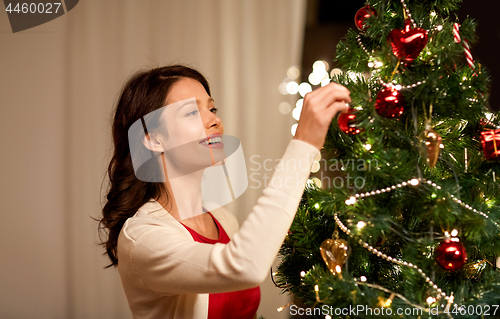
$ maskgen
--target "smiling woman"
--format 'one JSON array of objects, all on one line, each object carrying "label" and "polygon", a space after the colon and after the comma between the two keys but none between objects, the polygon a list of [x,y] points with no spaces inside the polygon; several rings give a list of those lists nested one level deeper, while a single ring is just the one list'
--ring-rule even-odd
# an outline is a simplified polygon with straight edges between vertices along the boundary
[{"label": "smiling woman", "polygon": [[[333,83],[307,94],[295,137],[290,142],[281,160],[280,170],[275,171],[271,180],[241,228],[232,214],[222,207],[209,211],[202,199],[201,184],[204,170],[215,165],[223,165],[226,160],[226,139],[221,119],[216,114],[216,110],[207,81],[199,72],[184,66],[174,65],[137,73],[124,87],[115,111],[113,129],[114,154],[107,171],[111,183],[100,226],[107,231],[108,239],[104,244],[113,266],[117,266],[130,307],[135,318],[254,318],[260,301],[260,284],[264,279],[292,222],[314,159],[318,154],[333,116],[340,111],[347,111],[346,102],[350,102],[349,91],[343,87]],[[134,154],[137,149],[150,154],[149,164],[138,169],[134,165]],[[142,178],[159,174],[163,176],[153,181]],[[304,162],[308,165],[295,166],[288,163]]]}]

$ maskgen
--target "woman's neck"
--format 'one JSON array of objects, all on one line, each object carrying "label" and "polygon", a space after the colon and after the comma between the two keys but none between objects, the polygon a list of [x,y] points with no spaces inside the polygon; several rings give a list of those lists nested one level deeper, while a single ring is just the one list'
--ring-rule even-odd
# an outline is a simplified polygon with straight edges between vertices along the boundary
[{"label": "woman's neck", "polygon": [[[183,175],[175,178],[169,179],[166,173],[166,181],[164,184],[167,190],[169,196],[168,197],[164,194],[160,197],[159,202],[174,218],[180,221],[200,215],[203,213],[202,206],[202,202],[201,183],[203,175],[203,170]],[[167,172],[169,171],[167,164]]]}]

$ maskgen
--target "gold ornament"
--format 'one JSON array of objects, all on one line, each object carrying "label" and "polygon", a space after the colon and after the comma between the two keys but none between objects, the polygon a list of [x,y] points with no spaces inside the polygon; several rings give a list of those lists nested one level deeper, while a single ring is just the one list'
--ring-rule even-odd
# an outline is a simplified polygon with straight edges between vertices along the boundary
[{"label": "gold ornament", "polygon": [[347,260],[348,256],[350,252],[347,240],[339,239],[327,239],[323,241],[320,247],[320,252],[322,257],[330,271],[334,274],[340,274],[343,266]]},{"label": "gold ornament", "polygon": [[432,168],[435,166],[439,157],[441,145],[442,145],[441,141],[442,139],[440,135],[434,130],[430,124],[430,121],[426,121],[425,129],[422,133],[420,138],[423,144],[422,151],[422,156],[426,158],[426,162],[429,167]]}]

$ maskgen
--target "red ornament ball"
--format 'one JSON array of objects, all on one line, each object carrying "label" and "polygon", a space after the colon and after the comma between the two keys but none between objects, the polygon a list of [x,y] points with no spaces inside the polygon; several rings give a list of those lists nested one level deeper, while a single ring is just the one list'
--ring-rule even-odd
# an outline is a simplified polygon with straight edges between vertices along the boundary
[{"label": "red ornament ball", "polygon": [[339,117],[338,118],[338,125],[340,130],[347,134],[354,135],[360,133],[360,129],[356,127],[356,121],[355,123],[356,115],[352,113],[356,110],[353,108],[349,108],[348,112],[346,113],[340,113]]},{"label": "red ornament ball", "polygon": [[387,87],[382,90],[378,93],[375,105],[375,109],[378,114],[386,118],[390,119],[399,117],[404,111],[405,102],[403,97],[399,90],[392,87]]},{"label": "red ornament ball", "polygon": [[467,259],[467,253],[464,246],[459,242],[458,238],[450,238],[452,239],[447,239],[440,243],[436,249],[436,261],[441,268],[448,271],[456,271],[460,269],[465,263]]},{"label": "red ornament ball", "polygon": [[428,32],[421,28],[411,28],[411,24],[412,24],[410,20],[406,20],[404,30],[398,29],[392,30],[387,37],[387,41],[390,42],[394,55],[400,59],[407,64],[411,63],[415,59],[416,59],[427,43],[428,37]]},{"label": "red ornament ball", "polygon": [[364,7],[363,7],[356,12],[354,21],[356,26],[359,30],[363,31],[366,29],[365,22],[366,19],[372,16],[376,16],[377,15],[375,10],[368,5]]}]

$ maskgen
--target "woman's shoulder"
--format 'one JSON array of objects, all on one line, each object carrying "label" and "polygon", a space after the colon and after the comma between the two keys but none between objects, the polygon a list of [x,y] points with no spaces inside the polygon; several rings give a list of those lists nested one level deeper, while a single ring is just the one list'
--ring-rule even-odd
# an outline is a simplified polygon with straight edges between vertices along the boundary
[{"label": "woman's shoulder", "polygon": [[165,230],[165,233],[169,233],[176,236],[179,234],[186,235],[185,229],[155,200],[150,200],[142,205],[134,215],[126,220],[122,228],[119,239],[120,244],[120,237],[135,241],[144,234],[156,230]]}]

